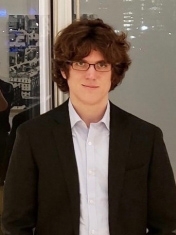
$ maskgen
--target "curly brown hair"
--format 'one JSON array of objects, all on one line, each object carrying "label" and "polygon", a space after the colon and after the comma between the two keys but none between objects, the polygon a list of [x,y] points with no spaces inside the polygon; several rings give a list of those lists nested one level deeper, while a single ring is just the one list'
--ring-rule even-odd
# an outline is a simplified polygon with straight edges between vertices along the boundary
[{"label": "curly brown hair", "polygon": [[104,20],[98,19],[90,20],[86,19],[82,19],[72,23],[67,27],[58,33],[55,41],[54,48],[53,71],[53,79],[57,84],[59,89],[64,92],[69,92],[69,88],[67,83],[67,79],[64,79],[61,73],[63,70],[67,78],[69,77],[69,66],[67,61],[79,61],[90,54],[91,50],[94,49],[100,51],[105,59],[108,63],[112,64],[112,69],[111,86],[110,90],[112,90],[121,82],[125,75],[125,73],[128,69],[131,61],[127,52],[130,48],[130,44],[126,41],[127,36],[124,32],[116,33],[112,27],[102,21]]}]

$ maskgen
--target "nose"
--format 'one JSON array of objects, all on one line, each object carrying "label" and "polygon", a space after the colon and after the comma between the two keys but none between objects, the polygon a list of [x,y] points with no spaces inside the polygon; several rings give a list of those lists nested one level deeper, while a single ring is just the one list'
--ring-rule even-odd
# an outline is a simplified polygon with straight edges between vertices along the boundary
[{"label": "nose", "polygon": [[97,74],[95,69],[94,66],[95,65],[90,65],[89,69],[86,71],[86,78],[89,79],[94,79],[92,80],[96,79],[96,74]]}]

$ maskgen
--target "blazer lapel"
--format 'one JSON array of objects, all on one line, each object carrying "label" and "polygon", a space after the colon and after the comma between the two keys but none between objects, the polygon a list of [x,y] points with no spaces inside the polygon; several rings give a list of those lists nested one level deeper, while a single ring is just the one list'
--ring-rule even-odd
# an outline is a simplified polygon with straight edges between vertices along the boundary
[{"label": "blazer lapel", "polygon": [[110,116],[110,133],[109,156],[108,186],[109,206],[109,219],[110,233],[111,235],[116,234],[117,234],[117,227],[118,207],[121,190],[123,185],[123,180],[125,171],[126,159],[128,152],[131,135],[131,131],[128,124],[128,120],[127,115],[124,115],[125,112],[121,110],[115,106],[111,103]]},{"label": "blazer lapel", "polygon": [[76,235],[79,234],[79,229],[80,209],[80,205],[79,184],[78,173],[75,155],[71,129],[69,116],[68,107],[68,102],[65,102],[65,103],[58,107],[54,113],[53,117],[57,123],[53,129],[53,131],[55,138],[58,151],[58,154],[61,161],[63,167],[63,171],[65,175],[66,185],[67,183],[68,190],[70,197],[72,213],[74,225],[74,230]]}]

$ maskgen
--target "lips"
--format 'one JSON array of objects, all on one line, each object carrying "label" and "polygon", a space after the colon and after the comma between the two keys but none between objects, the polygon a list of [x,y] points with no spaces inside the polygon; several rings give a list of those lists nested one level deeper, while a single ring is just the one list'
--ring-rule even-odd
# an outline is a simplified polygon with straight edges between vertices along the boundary
[{"label": "lips", "polygon": [[92,88],[98,88],[99,86],[92,85],[88,85],[82,84],[83,87]]}]

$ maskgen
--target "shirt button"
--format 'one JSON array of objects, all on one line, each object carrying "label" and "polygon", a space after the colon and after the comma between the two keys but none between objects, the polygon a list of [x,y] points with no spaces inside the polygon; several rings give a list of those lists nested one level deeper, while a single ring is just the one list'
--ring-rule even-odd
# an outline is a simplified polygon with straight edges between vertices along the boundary
[{"label": "shirt button", "polygon": [[91,146],[92,144],[91,140],[90,142],[89,140],[88,145]]},{"label": "shirt button", "polygon": [[95,174],[96,173],[92,170],[90,170],[88,171],[89,175],[90,175],[94,176]]},{"label": "shirt button", "polygon": [[93,199],[89,199],[89,204],[94,204],[94,200]]},{"label": "shirt button", "polygon": [[95,234],[95,230],[91,230],[91,234],[94,235]]}]

